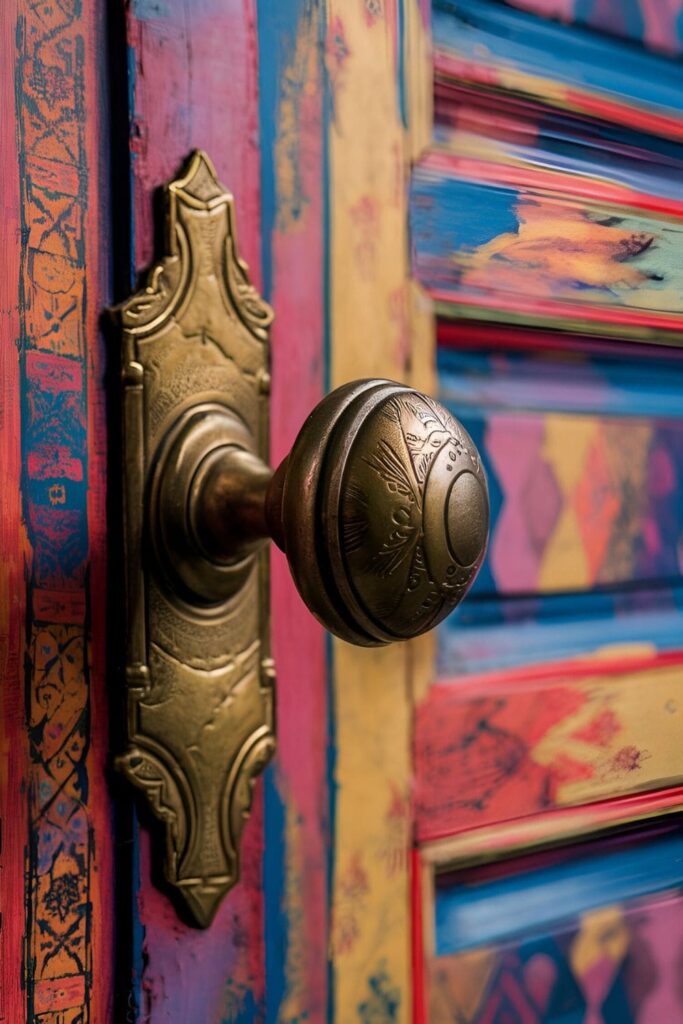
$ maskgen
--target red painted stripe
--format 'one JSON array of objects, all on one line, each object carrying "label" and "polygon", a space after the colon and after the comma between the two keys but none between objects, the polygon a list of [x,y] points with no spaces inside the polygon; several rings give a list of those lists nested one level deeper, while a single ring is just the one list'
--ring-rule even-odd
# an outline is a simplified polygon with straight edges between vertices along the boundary
[{"label": "red painted stripe", "polygon": [[623,342],[616,338],[587,337],[570,333],[530,328],[520,328],[502,325],[479,323],[472,321],[439,319],[437,327],[438,346],[458,348],[533,349],[568,351],[580,351],[605,355],[623,352],[639,358],[651,358],[661,356],[670,359],[683,359],[683,351],[664,346],[640,345],[635,341]]},{"label": "red painted stripe", "polygon": [[506,832],[499,837],[486,836],[483,829],[461,829],[455,828],[444,830],[418,828],[420,845],[446,840],[469,832],[475,840],[480,835],[477,845],[479,853],[502,854],[510,849],[511,841],[524,833],[526,827],[532,822],[535,827],[535,836],[571,836],[572,826],[584,826],[588,816],[591,820],[591,830],[597,832],[602,829],[642,818],[654,817],[678,809],[683,810],[683,785],[657,791],[630,795],[579,806],[553,810],[545,813],[523,816],[511,823],[506,821]]},{"label": "red painted stripe", "polygon": [[602,658],[586,657],[533,665],[507,671],[500,671],[462,677],[440,679],[430,692],[437,700],[441,688],[446,691],[451,687],[457,687],[460,694],[472,694],[495,687],[515,686],[522,682],[538,682],[583,679],[597,676],[601,677],[648,671],[671,666],[683,665],[683,650],[644,655],[636,654]]}]

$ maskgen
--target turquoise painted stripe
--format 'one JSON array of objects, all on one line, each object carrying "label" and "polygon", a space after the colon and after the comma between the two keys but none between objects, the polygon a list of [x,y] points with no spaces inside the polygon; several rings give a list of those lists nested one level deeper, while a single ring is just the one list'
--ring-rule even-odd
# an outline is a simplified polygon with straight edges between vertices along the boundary
[{"label": "turquoise painted stripe", "polygon": [[683,837],[678,830],[675,834],[652,838],[640,843],[630,842],[627,848],[594,848],[591,852],[577,856],[569,852],[563,862],[487,882],[437,887],[435,902],[435,931],[437,955],[448,955],[478,946],[511,942],[529,936],[557,930],[586,912],[601,907],[624,903],[670,890],[680,890],[683,885]]}]

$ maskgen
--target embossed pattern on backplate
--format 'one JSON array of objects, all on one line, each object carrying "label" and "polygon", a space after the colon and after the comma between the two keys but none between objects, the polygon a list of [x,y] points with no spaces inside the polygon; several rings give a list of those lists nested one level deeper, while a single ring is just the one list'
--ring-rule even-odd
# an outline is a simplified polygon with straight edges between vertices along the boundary
[{"label": "embossed pattern on backplate", "polygon": [[165,876],[178,890],[197,925],[209,925],[223,896],[239,878],[239,838],[250,808],[253,780],[274,751],[273,671],[268,638],[269,567],[267,549],[235,566],[239,587],[221,600],[182,587],[174,570],[173,553],[161,544],[152,511],[155,474],[194,409],[226,410],[240,421],[240,444],[268,461],[269,329],[273,314],[250,283],[246,267],[237,254],[232,197],[219,183],[207,155],[197,151],[190,160],[184,175],[167,186],[167,252],[150,273],[147,286],[115,311],[122,329],[123,353],[124,485],[126,554],[128,750],[117,760],[129,780],[141,789],[166,830]]}]

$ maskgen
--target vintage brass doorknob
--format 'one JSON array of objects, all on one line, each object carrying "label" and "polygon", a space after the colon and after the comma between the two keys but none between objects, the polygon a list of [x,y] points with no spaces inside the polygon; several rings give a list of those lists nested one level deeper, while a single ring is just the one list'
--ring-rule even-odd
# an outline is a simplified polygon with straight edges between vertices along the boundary
[{"label": "vintage brass doorknob", "polygon": [[153,487],[151,537],[156,538],[157,556],[171,583],[209,605],[227,600],[241,585],[254,551],[270,536],[286,554],[295,583],[308,607],[327,629],[351,643],[368,646],[408,639],[431,629],[461,600],[475,577],[485,553],[489,515],[486,481],[477,452],[467,433],[443,406],[409,387],[383,380],[363,380],[344,385],[322,400],[304,424],[291,451],[274,475],[252,449],[246,425],[226,407],[204,406],[186,416],[157,468]]},{"label": "vintage brass doorknob", "polygon": [[237,251],[233,197],[219,182],[207,154],[195,152],[181,175],[167,185],[166,248],[143,287],[116,310],[121,336],[126,628],[125,640],[127,745],[116,762],[165,826],[164,871],[194,923],[207,927],[225,894],[239,879],[239,846],[254,781],[275,750],[275,667],[270,651],[269,536],[285,551],[297,586],[311,610],[334,633],[359,645],[378,645],[414,636],[436,625],[465,594],[482,560],[488,531],[488,500],[484,475],[472,441],[444,407],[410,388],[382,380],[349,383],[326,397],[309,416],[285,461],[274,474],[267,464],[270,391],[270,327],[274,312],[259,296]]}]

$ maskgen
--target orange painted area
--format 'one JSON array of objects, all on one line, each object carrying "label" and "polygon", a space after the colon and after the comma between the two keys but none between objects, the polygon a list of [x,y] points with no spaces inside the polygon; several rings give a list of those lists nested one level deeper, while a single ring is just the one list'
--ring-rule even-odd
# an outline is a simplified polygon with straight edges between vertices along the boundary
[{"label": "orange painted area", "polygon": [[549,296],[556,294],[558,280],[567,279],[580,282],[584,287],[630,289],[640,287],[648,276],[635,265],[626,262],[644,252],[655,240],[654,233],[601,223],[592,218],[586,210],[564,203],[539,198],[521,199],[516,207],[519,224],[518,232],[500,235],[468,256],[461,255],[456,258],[465,271],[463,282],[466,288],[490,287],[495,260],[496,288],[514,290],[522,288],[528,293]]},{"label": "orange painted area", "polygon": [[558,666],[506,676],[493,676],[434,687],[418,710],[416,728],[416,807],[418,835],[423,840],[485,827],[565,807],[574,807],[680,784],[683,779],[683,749],[679,743],[683,710],[683,657],[673,656],[659,659],[635,659],[613,664],[595,660],[574,668]]}]

